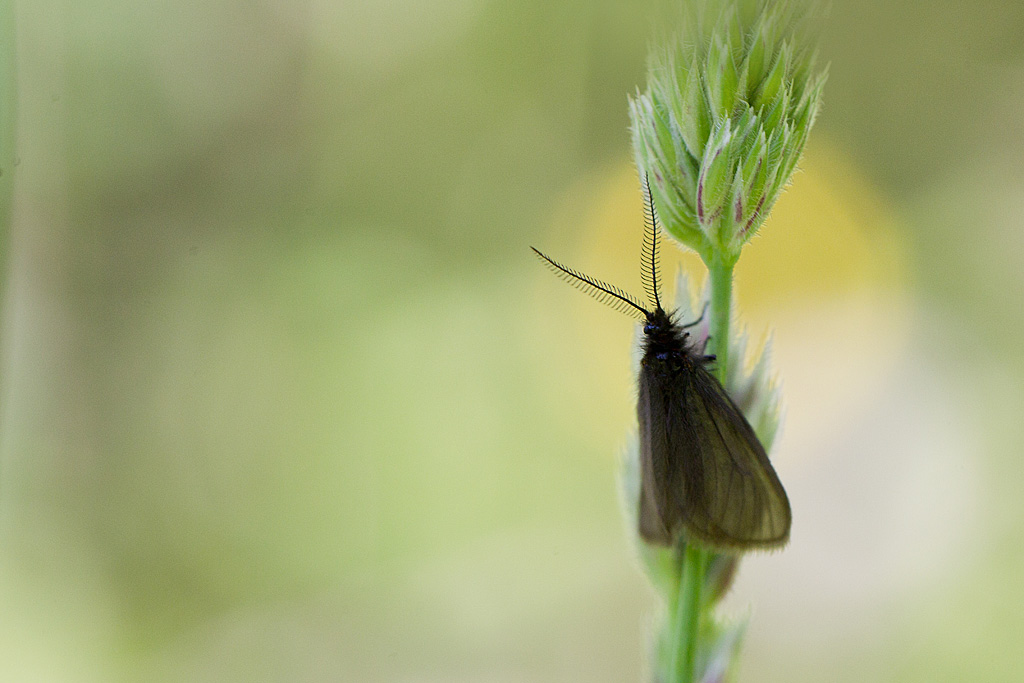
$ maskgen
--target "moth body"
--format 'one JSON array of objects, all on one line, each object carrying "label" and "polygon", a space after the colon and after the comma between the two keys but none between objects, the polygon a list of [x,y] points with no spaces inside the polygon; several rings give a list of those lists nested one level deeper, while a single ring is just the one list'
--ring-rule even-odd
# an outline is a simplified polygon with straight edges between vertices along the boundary
[{"label": "moth body", "polygon": [[751,425],[709,368],[715,359],[693,344],[686,329],[700,320],[684,325],[661,307],[657,273],[658,226],[648,183],[644,183],[647,218],[642,274],[650,305],[645,307],[639,300],[620,289],[565,266],[534,249],[535,253],[560,277],[593,297],[643,322],[643,354],[639,370],[637,408],[641,478],[638,505],[639,534],[652,544],[672,545],[680,541],[694,542],[726,552],[778,547],[788,541],[792,513],[786,493]]}]

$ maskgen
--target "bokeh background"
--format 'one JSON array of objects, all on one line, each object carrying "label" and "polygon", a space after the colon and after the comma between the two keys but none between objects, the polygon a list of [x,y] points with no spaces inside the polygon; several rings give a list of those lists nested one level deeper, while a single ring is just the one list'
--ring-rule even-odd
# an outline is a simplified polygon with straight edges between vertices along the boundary
[{"label": "bokeh background", "polygon": [[[627,131],[626,96],[643,84],[645,51],[673,3],[566,0],[20,0],[0,6],[2,68],[17,74],[16,148],[5,142],[0,189],[13,192],[11,223],[5,232],[0,423],[0,680],[16,682],[186,681],[467,683],[646,681],[646,643],[658,610],[621,521],[616,481],[620,455],[633,425],[630,322],[552,278],[526,248],[532,244],[577,267],[636,291],[642,215]],[[795,523],[788,549],[747,559],[725,611],[751,620],[740,675],[744,681],[1007,681],[1024,679],[1024,345],[1024,6],[1017,0],[862,0],[834,3],[823,34],[822,59],[832,64],[823,113],[793,186],[741,260],[737,274],[738,317],[758,344],[770,335],[787,411],[773,458],[793,501]],[[668,255],[664,270],[703,274],[693,259]]]}]

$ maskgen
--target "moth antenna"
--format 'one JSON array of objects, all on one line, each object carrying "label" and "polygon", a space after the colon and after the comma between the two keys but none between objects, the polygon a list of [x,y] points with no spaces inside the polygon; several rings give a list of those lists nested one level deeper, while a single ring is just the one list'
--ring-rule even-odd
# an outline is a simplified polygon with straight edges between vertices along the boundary
[{"label": "moth antenna", "polygon": [[535,254],[559,277],[603,303],[608,305],[617,310],[640,320],[646,320],[648,312],[636,299],[619,288],[613,286],[558,263],[535,248],[531,247]]},{"label": "moth antenna", "polygon": [[644,199],[645,233],[642,254],[642,261],[641,276],[644,288],[649,300],[655,305],[656,309],[661,309],[659,293],[659,283],[657,271],[659,258],[660,236],[656,209],[650,187],[648,176],[645,172],[642,187]]}]

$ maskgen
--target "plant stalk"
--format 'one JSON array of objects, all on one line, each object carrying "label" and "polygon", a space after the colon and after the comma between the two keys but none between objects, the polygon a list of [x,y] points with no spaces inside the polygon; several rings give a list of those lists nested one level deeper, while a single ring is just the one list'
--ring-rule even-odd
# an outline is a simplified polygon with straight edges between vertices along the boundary
[{"label": "plant stalk", "polygon": [[[710,559],[711,552],[694,544],[681,542],[682,558],[678,592],[672,626],[674,636],[672,662],[668,680],[672,683],[696,683],[698,679],[696,664],[702,616],[705,611],[704,593],[706,572]],[[733,265],[714,259],[708,264],[710,284],[709,321],[709,336],[707,352],[716,355],[715,371],[717,378],[724,383],[727,375],[729,330],[731,315]]]},{"label": "plant stalk", "polygon": [[715,373],[720,382],[725,384],[728,366],[729,335],[731,316],[733,263],[727,264],[714,257],[708,265],[710,285],[709,326],[709,339],[706,352],[716,356]]},{"label": "plant stalk", "polygon": [[674,683],[694,683],[697,679],[696,665],[697,651],[697,641],[703,609],[703,592],[708,556],[707,551],[692,544],[681,542],[683,557],[680,584],[673,627],[675,635],[670,680]]}]

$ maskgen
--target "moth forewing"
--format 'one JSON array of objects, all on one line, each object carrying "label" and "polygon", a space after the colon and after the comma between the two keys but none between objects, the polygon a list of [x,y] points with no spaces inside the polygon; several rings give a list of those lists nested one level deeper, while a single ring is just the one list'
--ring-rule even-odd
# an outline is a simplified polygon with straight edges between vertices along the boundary
[{"label": "moth forewing", "polygon": [[674,474],[667,457],[668,447],[665,416],[667,412],[663,390],[664,384],[652,377],[657,371],[649,361],[641,364],[638,382],[638,421],[641,480],[638,517],[640,536],[650,543],[669,545],[682,520],[679,515],[681,508],[674,502],[672,494],[673,488],[668,481]]},{"label": "moth forewing", "polygon": [[[684,403],[694,425],[692,433],[697,435],[704,479],[699,487],[704,490],[695,497],[703,501],[700,510],[693,510],[687,525],[689,532],[712,545],[740,549],[767,548],[780,546],[788,540],[791,523],[791,511],[785,491],[752,427],[718,381],[703,368],[698,366],[692,377],[691,388]],[[702,528],[699,522],[705,515],[707,524]]]}]

